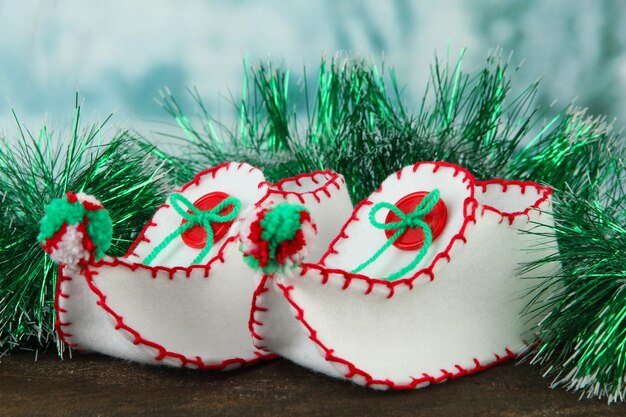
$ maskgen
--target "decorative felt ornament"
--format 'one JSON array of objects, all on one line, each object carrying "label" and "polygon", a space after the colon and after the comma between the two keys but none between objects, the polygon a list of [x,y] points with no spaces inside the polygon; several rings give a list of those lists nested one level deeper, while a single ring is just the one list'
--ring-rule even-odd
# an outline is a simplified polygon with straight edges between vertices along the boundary
[{"label": "decorative felt ornament", "polygon": [[[523,296],[537,282],[518,272],[521,264],[554,255],[554,249],[537,249],[537,235],[520,231],[545,232],[551,228],[551,189],[531,182],[496,180],[480,182],[462,167],[440,162],[424,162],[403,168],[386,179],[378,190],[358,205],[318,263],[300,263],[294,268],[259,273],[250,324],[259,351],[277,353],[311,369],[374,388],[414,389],[479,371],[515,356],[533,342],[533,324],[520,315],[526,303]],[[542,265],[538,275],[550,275],[559,264],[555,262]]]},{"label": "decorative felt ornament", "polygon": [[[284,180],[271,186],[260,170],[244,163],[226,163],[198,174],[193,180],[171,196],[157,211],[123,258],[101,257],[98,246],[83,243],[96,240],[90,229],[92,216],[88,210],[75,217],[65,202],[53,202],[42,226],[42,236],[52,233],[54,240],[46,239],[42,242],[53,258],[63,261],[56,297],[58,332],[69,346],[140,362],[207,369],[230,369],[276,356],[254,347],[248,326],[252,296],[255,289],[252,271],[247,267],[240,249],[240,219],[249,211],[262,213],[270,206],[293,208],[279,203],[298,204],[297,218],[306,217],[309,225],[307,233],[314,233],[313,221],[319,225],[319,246],[298,247],[299,259],[316,261],[353,208],[342,177],[334,172],[321,171]],[[286,230],[274,232],[273,248],[289,246],[295,235],[301,232],[302,225],[298,222],[292,235]],[[73,227],[82,235],[81,240],[69,235]],[[56,217],[56,230],[51,231],[48,219]],[[76,250],[70,251],[66,242],[75,242]],[[69,210],[59,213],[58,207],[63,205]],[[264,225],[266,232],[272,226]]]}]

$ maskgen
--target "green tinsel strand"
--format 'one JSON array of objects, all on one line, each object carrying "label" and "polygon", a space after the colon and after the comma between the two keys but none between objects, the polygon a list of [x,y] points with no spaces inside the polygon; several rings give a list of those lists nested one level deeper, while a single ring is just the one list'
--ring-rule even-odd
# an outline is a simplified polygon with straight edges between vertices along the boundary
[{"label": "green tinsel strand", "polygon": [[108,254],[121,256],[164,198],[169,185],[165,182],[161,161],[152,155],[153,148],[141,147],[138,141],[127,132],[117,132],[109,139],[103,140],[105,123],[82,129],[80,123],[80,108],[77,95],[76,107],[70,138],[52,134],[45,125],[36,136],[23,127],[17,119],[18,136],[14,139],[2,138],[0,148],[0,192],[2,196],[0,239],[1,254],[0,259],[0,354],[16,348],[45,348],[56,342],[60,354],[64,348],[54,333],[54,298],[58,267],[52,263],[37,242],[40,222],[50,201],[64,195],[67,191],[84,192],[97,196],[108,209],[113,222],[114,237]]}]

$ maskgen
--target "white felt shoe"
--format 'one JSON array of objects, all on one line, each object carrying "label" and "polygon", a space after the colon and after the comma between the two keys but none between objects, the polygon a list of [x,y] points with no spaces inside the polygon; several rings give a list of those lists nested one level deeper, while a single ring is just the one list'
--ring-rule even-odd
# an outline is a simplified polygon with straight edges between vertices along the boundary
[{"label": "white felt shoe", "polygon": [[[476,372],[512,357],[524,350],[533,337],[528,333],[534,324],[519,316],[526,303],[523,296],[536,282],[520,271],[520,265],[551,254],[545,245],[538,246],[539,235],[554,222],[551,217],[551,189],[533,183],[496,180],[478,183],[469,172],[452,164],[424,162],[404,168],[388,178],[377,191],[359,205],[319,263],[305,263],[275,274],[259,276],[251,323],[257,346],[262,351],[277,353],[313,370],[375,388],[413,389]],[[390,203],[408,213],[436,189],[441,197],[424,218],[431,231],[432,242],[416,265],[408,269],[425,244],[423,229],[406,229],[394,243],[380,252],[396,231],[374,228],[370,222],[370,211],[382,202]],[[378,225],[393,222],[398,219],[383,207],[373,216]],[[532,276],[546,276],[556,265],[547,265],[532,272]],[[403,269],[402,276],[384,279]],[[519,233],[534,228],[537,234]]]},{"label": "white felt shoe", "polygon": [[[272,353],[259,350],[253,345],[248,326],[251,302],[255,288],[251,270],[245,265],[239,247],[239,219],[246,211],[272,203],[286,201],[304,205],[320,228],[320,246],[310,248],[308,259],[316,262],[353,209],[342,176],[328,171],[318,172],[284,180],[274,185],[267,183],[261,171],[244,163],[228,163],[205,171],[175,194],[183,197],[201,210],[211,209],[226,197],[236,197],[240,205],[236,218],[231,222],[218,223],[212,228],[215,239],[211,248],[202,255],[208,234],[199,224],[181,233],[175,233],[186,221],[179,212],[190,208],[171,198],[155,213],[125,257],[119,258],[106,257],[102,260],[62,267],[57,289],[58,333],[72,347],[146,363],[209,369],[229,369],[273,357]],[[232,207],[219,212],[225,215]]]}]

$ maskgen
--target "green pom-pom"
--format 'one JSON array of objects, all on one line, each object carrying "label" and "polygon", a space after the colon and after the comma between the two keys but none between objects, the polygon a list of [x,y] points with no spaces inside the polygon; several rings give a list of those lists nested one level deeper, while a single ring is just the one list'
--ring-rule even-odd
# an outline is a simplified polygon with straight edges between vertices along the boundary
[{"label": "green pom-pom", "polygon": [[76,225],[83,221],[86,211],[85,207],[79,202],[70,202],[67,197],[54,199],[47,208],[46,213],[40,223],[40,232],[37,239],[40,243],[44,244],[46,240],[52,238],[62,227],[64,223],[71,225]]},{"label": "green pom-pom", "polygon": [[305,252],[306,240],[315,234],[315,228],[312,224],[310,215],[304,206],[287,203],[280,204],[264,209],[257,213],[257,217],[249,224],[249,232],[244,232],[241,247],[246,263],[256,271],[260,270],[267,274],[274,273],[286,265],[297,263],[302,260]]},{"label": "green pom-pom", "polygon": [[[257,271],[261,270],[261,261],[253,256],[245,255],[245,253],[243,258],[246,263],[252,270]],[[265,268],[265,272],[270,273],[271,273],[275,272],[276,266],[274,262],[274,268],[268,267]]]},{"label": "green pom-pom", "polygon": [[87,229],[89,236],[95,247],[95,257],[97,260],[102,258],[111,245],[112,237],[112,222],[107,210],[103,209],[92,211],[88,211],[87,216],[89,220],[87,224]]},{"label": "green pom-pom", "polygon": [[263,231],[260,237],[269,243],[270,247],[274,248],[282,242],[292,240],[302,225],[301,220],[301,212],[307,210],[303,206],[286,203],[281,203],[274,207],[266,213],[260,224]]}]

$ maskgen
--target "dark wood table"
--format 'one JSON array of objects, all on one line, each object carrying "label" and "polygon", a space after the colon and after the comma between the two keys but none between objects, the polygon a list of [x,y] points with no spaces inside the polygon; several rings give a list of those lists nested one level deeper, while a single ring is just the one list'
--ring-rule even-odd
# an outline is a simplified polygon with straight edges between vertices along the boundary
[{"label": "dark wood table", "polygon": [[481,373],[417,391],[397,392],[379,392],[317,374],[281,359],[241,370],[219,373],[145,366],[92,354],[74,354],[74,358],[62,360],[53,354],[38,355],[36,363],[34,353],[19,352],[0,358],[0,416],[204,416],[208,415],[239,416],[313,415],[320,416],[457,416],[626,416],[626,404],[609,405],[599,400],[578,400],[577,396],[560,389],[551,391],[536,367],[506,363]]}]

